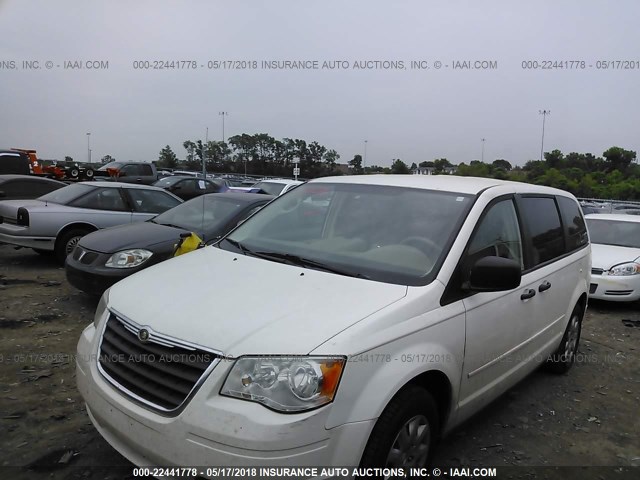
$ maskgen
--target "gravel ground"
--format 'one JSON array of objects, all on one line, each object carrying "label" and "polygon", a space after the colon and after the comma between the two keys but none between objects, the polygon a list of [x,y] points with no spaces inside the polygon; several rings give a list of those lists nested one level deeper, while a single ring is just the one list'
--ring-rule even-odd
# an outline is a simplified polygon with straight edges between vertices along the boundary
[{"label": "gravel ground", "polygon": [[[578,362],[568,375],[556,376],[538,370],[444,440],[436,454],[433,464],[448,468],[490,466],[499,467],[498,473],[505,478],[640,478],[640,306],[591,302],[584,323]],[[0,477],[9,472],[12,478],[123,478],[125,472],[130,472],[131,464],[105,442],[90,423],[75,384],[75,367],[73,357],[80,332],[91,321],[97,301],[77,291],[66,283],[63,270],[52,259],[25,249],[19,250],[0,244],[0,467]],[[542,468],[538,467],[589,467],[585,468]]]}]

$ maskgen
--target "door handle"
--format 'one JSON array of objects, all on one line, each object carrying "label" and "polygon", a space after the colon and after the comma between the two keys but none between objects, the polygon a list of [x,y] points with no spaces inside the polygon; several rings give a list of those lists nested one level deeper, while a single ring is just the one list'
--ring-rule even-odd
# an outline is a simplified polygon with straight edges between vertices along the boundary
[{"label": "door handle", "polygon": [[546,281],[541,284],[540,285],[538,289],[539,292],[543,292],[551,288],[551,283],[547,281]]},{"label": "door handle", "polygon": [[533,289],[527,289],[521,296],[521,300],[526,300],[531,298],[535,296],[536,295],[536,291]]}]

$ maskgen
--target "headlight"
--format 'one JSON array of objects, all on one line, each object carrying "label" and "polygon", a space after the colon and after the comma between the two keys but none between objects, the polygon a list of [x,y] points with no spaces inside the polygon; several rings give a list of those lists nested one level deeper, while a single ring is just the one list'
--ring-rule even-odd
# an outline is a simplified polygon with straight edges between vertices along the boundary
[{"label": "headlight", "polygon": [[624,276],[640,274],[640,264],[633,262],[628,263],[620,264],[613,267],[608,271],[608,276]]},{"label": "headlight", "polygon": [[220,392],[223,395],[257,402],[280,412],[295,413],[315,408],[331,402],[335,396],[345,363],[345,357],[306,357],[243,357],[238,359],[232,368]]},{"label": "headlight", "polygon": [[140,249],[132,249],[115,253],[109,258],[105,264],[106,267],[115,268],[131,268],[136,267],[147,261],[153,254],[151,251]]},{"label": "headlight", "polygon": [[110,289],[107,289],[101,297],[99,302],[95,313],[93,322],[95,327],[97,328],[99,323],[107,309],[107,306],[109,297]]}]

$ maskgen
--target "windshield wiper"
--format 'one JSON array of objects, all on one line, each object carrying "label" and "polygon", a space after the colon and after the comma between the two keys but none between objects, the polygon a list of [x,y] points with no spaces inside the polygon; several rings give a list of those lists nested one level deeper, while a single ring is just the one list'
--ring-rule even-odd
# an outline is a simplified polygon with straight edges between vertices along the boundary
[{"label": "windshield wiper", "polygon": [[311,268],[350,277],[366,279],[370,279],[370,277],[358,272],[352,272],[329,265],[325,263],[295,255],[286,253],[258,251],[260,252],[250,252],[250,254],[260,258],[274,260],[282,260],[298,266]]},{"label": "windshield wiper", "polygon": [[183,230],[191,230],[182,226],[169,223],[159,223],[154,221],[154,223],[158,224],[159,225],[171,227],[176,228]]},{"label": "windshield wiper", "polygon": [[235,240],[228,238],[223,239],[228,242],[232,245],[239,249],[244,255],[250,254],[251,255],[255,255],[255,253],[239,242]]}]

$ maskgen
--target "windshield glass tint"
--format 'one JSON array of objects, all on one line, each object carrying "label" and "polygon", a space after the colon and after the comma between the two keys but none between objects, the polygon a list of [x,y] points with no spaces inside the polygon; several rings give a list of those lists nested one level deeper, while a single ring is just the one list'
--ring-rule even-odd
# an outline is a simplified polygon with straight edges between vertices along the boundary
[{"label": "windshield glass tint", "polygon": [[191,231],[206,232],[215,229],[224,224],[239,210],[248,205],[244,202],[239,202],[225,197],[221,194],[220,196],[214,195],[207,195],[195,198],[169,210],[153,218],[154,223],[177,226]]},{"label": "windshield glass tint", "polygon": [[97,170],[101,171],[105,171],[109,168],[119,168],[119,167],[124,164],[121,162],[111,162],[105,165],[104,165]]},{"label": "windshield glass tint", "polygon": [[278,196],[285,186],[284,184],[275,183],[269,182],[260,182],[256,184],[251,188],[262,190],[264,193],[275,196]]},{"label": "windshield glass tint", "polygon": [[[383,282],[407,285],[424,285],[432,280],[471,204],[471,195],[387,186],[320,183],[309,183],[298,187],[270,204],[238,228],[228,238],[257,253],[287,254],[322,263],[326,270],[331,268],[347,275],[360,276]],[[222,242],[221,248],[238,251],[232,242]]]},{"label": "windshield glass tint", "polygon": [[170,177],[163,178],[154,183],[154,186],[158,186],[164,188],[171,186],[184,179],[185,177],[172,176]]},{"label": "windshield glass tint", "polygon": [[60,204],[66,204],[93,190],[95,187],[83,184],[73,184],[54,191],[37,198],[40,200]]},{"label": "windshield glass tint", "polygon": [[640,222],[632,222],[613,220],[591,219],[587,219],[587,224],[591,242],[597,244],[611,245],[636,248],[640,248]]}]

